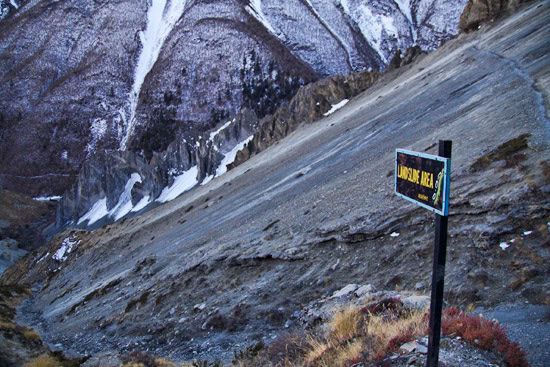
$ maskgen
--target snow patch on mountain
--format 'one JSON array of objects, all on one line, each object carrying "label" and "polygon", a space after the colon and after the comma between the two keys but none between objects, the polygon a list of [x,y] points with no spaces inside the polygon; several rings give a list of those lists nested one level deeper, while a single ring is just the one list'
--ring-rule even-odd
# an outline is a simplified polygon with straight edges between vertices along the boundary
[{"label": "snow patch on mountain", "polygon": [[395,2],[398,6],[400,10],[406,17],[411,25],[414,25],[410,4],[410,0],[394,0]]},{"label": "snow patch on mountain", "polygon": [[262,10],[261,0],[251,0],[249,5],[245,6],[246,11],[264,25],[265,28],[272,34],[281,39],[284,39],[283,35],[275,30],[265,15]]},{"label": "snow patch on mountain", "polygon": [[107,208],[107,200],[108,199],[104,198],[97,201],[90,209],[87,213],[78,220],[77,224],[79,225],[88,220],[88,226],[95,223],[106,216],[109,212]]},{"label": "snow patch on mountain", "polygon": [[380,14],[375,14],[370,8],[363,4],[358,10],[356,17],[360,30],[371,46],[378,54],[387,65],[389,56],[388,52],[383,50],[382,45],[383,40],[389,36],[398,37],[398,32],[393,22],[393,18]]},{"label": "snow patch on mountain", "polygon": [[52,257],[55,260],[61,261],[65,261],[70,253],[74,247],[74,246],[78,245],[81,241],[76,239],[78,238],[74,234],[73,236],[65,238],[62,243],[60,248],[56,251]]},{"label": "snow patch on mountain", "polygon": [[48,196],[50,197],[41,196],[39,197],[33,197],[33,201],[34,200],[42,202],[57,201],[58,201],[62,199],[62,196]]},{"label": "snow patch on mountain", "polygon": [[[148,199],[143,203],[143,199],[134,207],[132,203],[132,190],[135,184],[142,182],[141,176],[137,173],[133,173],[127,182],[124,190],[120,196],[116,205],[110,210],[108,210],[107,203],[107,199],[103,198],[97,201],[86,214],[79,219],[77,223],[79,225],[86,221],[88,221],[87,225],[89,226],[95,223],[105,217],[108,216],[112,218],[116,221],[125,216],[132,211],[137,211],[142,209],[149,203]],[[138,210],[134,209],[138,207],[140,208]]]},{"label": "snow patch on mountain", "polygon": [[97,118],[92,121],[90,128],[90,133],[91,137],[90,141],[87,145],[86,150],[88,155],[96,150],[97,145],[104,137],[107,131],[108,126],[106,120],[99,118]]},{"label": "snow patch on mountain", "polygon": [[148,195],[146,196],[144,196],[131,210],[131,212],[138,212],[145,208],[145,207],[151,203],[150,196]]},{"label": "snow patch on mountain", "polygon": [[252,135],[246,139],[235,146],[232,150],[225,154],[225,155],[222,161],[218,167],[216,171],[216,173],[215,177],[221,176],[223,174],[227,172],[227,166],[234,162],[236,157],[237,153],[243,149],[246,144],[252,140],[254,136]]},{"label": "snow patch on mountain", "polygon": [[332,114],[346,105],[349,101],[348,99],[345,99],[340,102],[334,105],[332,105],[332,108],[324,114],[324,116],[328,116]]},{"label": "snow patch on mountain", "polygon": [[123,192],[120,196],[117,205],[109,212],[109,216],[114,217],[115,221],[118,220],[128,214],[133,208],[131,191],[136,183],[141,183],[142,181],[141,176],[137,173],[133,173],[130,178],[126,184]]},{"label": "snow patch on mountain", "polygon": [[210,133],[209,141],[213,141],[216,136],[231,125],[231,124],[235,122],[235,119],[231,120],[230,120],[223,125],[218,129],[213,132]]},{"label": "snow patch on mountain", "polygon": [[163,203],[173,200],[183,193],[189,190],[198,184],[198,178],[197,180],[198,170],[198,166],[194,166],[175,178],[173,184],[169,187],[164,188],[160,195],[155,201]]},{"label": "snow patch on mountain", "polygon": [[152,0],[150,7],[147,13],[147,26],[145,32],[140,32],[139,36],[142,43],[142,49],[137,64],[133,86],[129,96],[127,109],[130,116],[127,116],[125,111],[122,115],[125,126],[125,132],[120,144],[120,149],[125,151],[127,143],[135,128],[136,120],[136,112],[140,91],[146,77],[149,73],[156,62],[163,46],[169,34],[184,12],[187,0]]}]

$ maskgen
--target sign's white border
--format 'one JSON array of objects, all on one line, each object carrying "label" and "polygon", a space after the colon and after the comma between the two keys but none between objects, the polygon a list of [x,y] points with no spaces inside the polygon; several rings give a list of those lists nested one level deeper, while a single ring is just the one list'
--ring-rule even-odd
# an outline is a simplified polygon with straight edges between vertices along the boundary
[{"label": "sign's white border", "polygon": [[[394,190],[397,195],[407,200],[425,208],[437,214],[444,216],[448,216],[449,206],[450,184],[451,160],[452,159],[443,157],[408,150],[402,149],[396,149],[395,160],[395,169]],[[397,157],[398,153],[402,153],[413,156],[417,156],[422,158],[439,161],[444,163],[444,182],[442,195],[443,199],[442,206],[442,210],[438,210],[402,194],[397,192]]]}]

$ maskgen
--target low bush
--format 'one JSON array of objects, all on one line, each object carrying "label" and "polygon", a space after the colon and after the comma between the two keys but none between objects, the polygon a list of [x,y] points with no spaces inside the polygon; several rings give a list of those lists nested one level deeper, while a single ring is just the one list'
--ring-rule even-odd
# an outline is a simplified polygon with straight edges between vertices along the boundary
[{"label": "low bush", "polygon": [[491,321],[483,318],[468,315],[455,308],[451,308],[444,311],[442,319],[442,331],[444,335],[455,336],[459,336],[469,343],[482,349],[495,351],[501,354],[507,366],[512,367],[527,367],[528,363],[526,359],[526,354],[517,342],[512,342],[508,337],[507,330],[496,321]]},{"label": "low bush", "polygon": [[31,341],[39,341],[40,339],[40,334],[37,332],[31,329],[25,329],[22,333],[23,337],[28,340]]}]

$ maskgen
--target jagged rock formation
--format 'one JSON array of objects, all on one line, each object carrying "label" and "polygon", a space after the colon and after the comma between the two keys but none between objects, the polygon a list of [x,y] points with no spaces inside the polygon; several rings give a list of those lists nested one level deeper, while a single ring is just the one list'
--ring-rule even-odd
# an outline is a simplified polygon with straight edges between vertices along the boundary
[{"label": "jagged rock formation", "polygon": [[301,88],[288,105],[284,105],[273,115],[267,116],[260,121],[260,126],[253,139],[242,150],[237,153],[236,160],[230,167],[234,167],[247,160],[251,156],[264,150],[296,129],[301,124],[311,123],[320,119],[330,110],[332,106],[355,96],[369,88],[380,77],[378,72],[363,71],[359,73],[355,73],[347,77],[339,76],[324,79]]},{"label": "jagged rock formation", "polygon": [[140,211],[157,200],[164,202],[162,194],[165,189],[174,188],[175,195],[184,191],[177,191],[177,179],[189,171],[191,183],[187,190],[200,183],[215,177],[225,155],[232,150],[235,146],[253,133],[257,118],[253,112],[245,109],[232,120],[221,128],[207,135],[200,135],[195,144],[182,140],[176,140],[163,152],[155,153],[148,161],[141,155],[131,151],[118,151],[107,153],[98,153],[85,162],[72,189],[66,192],[58,207],[57,218],[57,225],[61,227],[68,224],[77,225],[99,225],[109,221],[117,220],[131,213]]},{"label": "jagged rock formation", "polygon": [[0,5],[0,85],[2,96],[0,103],[0,186],[32,194],[59,195],[73,184],[83,162],[95,152],[130,149],[151,158],[153,152],[165,151],[175,138],[189,140],[217,124],[232,118],[244,107],[252,109],[259,118],[272,114],[281,103],[290,99],[300,86],[329,75],[347,74],[368,68],[383,69],[397,49],[404,50],[415,43],[425,50],[434,49],[444,40],[457,33],[458,20],[467,0],[357,1],[302,0],[294,2],[233,0],[201,1],[174,1],[154,0],[149,2],[68,0],[62,1],[43,1],[1,0]]}]

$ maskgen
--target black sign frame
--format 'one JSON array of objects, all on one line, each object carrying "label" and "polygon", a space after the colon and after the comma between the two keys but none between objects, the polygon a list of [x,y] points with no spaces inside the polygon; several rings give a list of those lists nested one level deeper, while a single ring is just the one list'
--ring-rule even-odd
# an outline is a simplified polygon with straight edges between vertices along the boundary
[{"label": "black sign frame", "polygon": [[[451,159],[443,157],[402,149],[396,149],[395,162],[395,193],[399,196],[442,216],[448,216],[449,207]],[[419,184],[409,182],[405,184],[406,180],[399,177],[399,156],[402,155],[409,158],[415,158],[416,166],[407,168],[413,168],[418,171],[422,171],[422,167],[431,163],[422,160],[434,161],[443,163],[442,172],[443,176],[440,181],[436,176],[434,185],[435,187],[429,196],[424,195],[427,199],[423,201],[418,198],[421,188]],[[409,187],[415,186],[419,188],[411,194],[411,192],[406,192],[402,189],[405,185]],[[434,205],[429,205],[430,201],[436,200],[442,199],[441,209]],[[426,192],[425,188],[421,191]],[[439,195],[437,192],[439,187]]]}]

